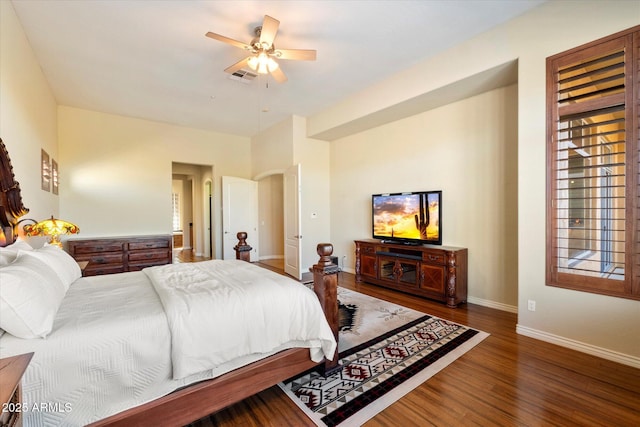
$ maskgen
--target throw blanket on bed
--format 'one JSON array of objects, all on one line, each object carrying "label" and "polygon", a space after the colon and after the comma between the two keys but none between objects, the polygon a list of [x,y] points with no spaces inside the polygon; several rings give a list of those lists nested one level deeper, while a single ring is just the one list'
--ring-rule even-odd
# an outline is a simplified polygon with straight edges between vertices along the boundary
[{"label": "throw blanket on bed", "polygon": [[324,356],[332,359],[336,344],[316,295],[303,285],[291,279],[240,260],[213,260],[199,263],[171,264],[147,268],[143,270],[150,279],[163,304],[168,319],[172,346],[171,352],[174,380],[215,367],[237,357],[252,354],[268,354],[290,347],[310,347],[312,361],[320,362]]}]

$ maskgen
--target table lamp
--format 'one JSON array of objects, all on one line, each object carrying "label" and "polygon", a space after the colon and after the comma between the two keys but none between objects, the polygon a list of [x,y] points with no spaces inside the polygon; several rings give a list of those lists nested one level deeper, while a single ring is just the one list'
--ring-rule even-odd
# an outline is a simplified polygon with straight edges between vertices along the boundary
[{"label": "table lamp", "polygon": [[44,235],[45,236],[50,236],[49,243],[62,247],[62,244],[59,239],[59,236],[65,234],[75,234],[79,233],[79,227],[72,223],[59,219],[55,219],[52,215],[51,218],[36,223],[32,225],[25,225],[23,228],[27,237]]}]

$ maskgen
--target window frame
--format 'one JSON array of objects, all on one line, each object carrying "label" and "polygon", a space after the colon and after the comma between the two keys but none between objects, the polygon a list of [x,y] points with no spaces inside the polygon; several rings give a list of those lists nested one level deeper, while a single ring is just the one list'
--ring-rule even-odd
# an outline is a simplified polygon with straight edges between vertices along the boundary
[{"label": "window frame", "polygon": [[[631,299],[640,299],[640,253],[638,214],[640,209],[638,164],[639,144],[640,76],[640,25],[549,57],[546,64],[546,180],[546,285]],[[582,274],[575,271],[571,273],[565,272],[558,261],[561,257],[558,241],[561,240],[558,210],[570,211],[570,197],[566,196],[566,207],[556,203],[559,188],[556,166],[558,162],[558,139],[560,118],[593,112],[592,116],[597,115],[599,110],[624,104],[625,132],[625,175],[624,200],[625,204],[624,237],[624,280],[611,279],[612,274],[601,273],[600,277],[595,276],[592,271]],[[558,72],[563,68],[617,49],[624,49],[624,91],[575,103],[560,104]],[[594,229],[588,248],[567,261],[568,268],[572,269],[581,262],[579,258],[591,250],[602,252],[602,233],[599,244],[596,234],[604,231]],[[593,205],[584,207],[586,214],[590,209],[596,214],[602,213],[600,206]],[[595,171],[587,179],[598,182],[603,178]],[[593,190],[600,203],[602,186],[596,186]],[[566,250],[568,255],[571,249],[568,243]],[[579,154],[579,146],[574,149]],[[567,234],[566,241],[572,239]],[[566,230],[573,228],[567,225]]]}]

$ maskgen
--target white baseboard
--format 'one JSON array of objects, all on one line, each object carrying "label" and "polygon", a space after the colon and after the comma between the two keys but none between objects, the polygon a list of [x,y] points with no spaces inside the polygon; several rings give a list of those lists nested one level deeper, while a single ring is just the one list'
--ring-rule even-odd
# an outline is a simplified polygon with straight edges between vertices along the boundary
[{"label": "white baseboard", "polygon": [[503,311],[514,313],[518,313],[518,307],[510,305],[489,300],[482,299],[474,297],[468,296],[467,301],[469,303],[488,307]]},{"label": "white baseboard", "polygon": [[640,368],[640,357],[636,357],[577,341],[520,325],[516,325],[516,333],[561,346],[616,362],[636,368]]},{"label": "white baseboard", "polygon": [[284,255],[267,255],[265,256],[260,256],[259,259],[260,260],[279,259],[284,259]]}]

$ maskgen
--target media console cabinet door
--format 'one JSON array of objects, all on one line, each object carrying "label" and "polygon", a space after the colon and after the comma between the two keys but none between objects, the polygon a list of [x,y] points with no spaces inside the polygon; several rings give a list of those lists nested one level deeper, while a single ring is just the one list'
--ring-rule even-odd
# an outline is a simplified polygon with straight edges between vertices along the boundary
[{"label": "media console cabinet door", "polygon": [[395,284],[404,286],[417,287],[418,285],[418,277],[417,273],[419,262],[412,260],[407,260],[395,257],[378,256],[378,264],[380,268],[378,278],[382,280],[386,280]]},{"label": "media console cabinet door", "polygon": [[377,277],[376,256],[367,256],[365,255],[361,257],[361,275],[375,278]]},{"label": "media console cabinet door", "polygon": [[433,292],[439,295],[444,295],[445,291],[446,273],[445,267],[441,265],[435,265],[423,263],[421,266],[421,273],[420,288],[426,291]]}]

